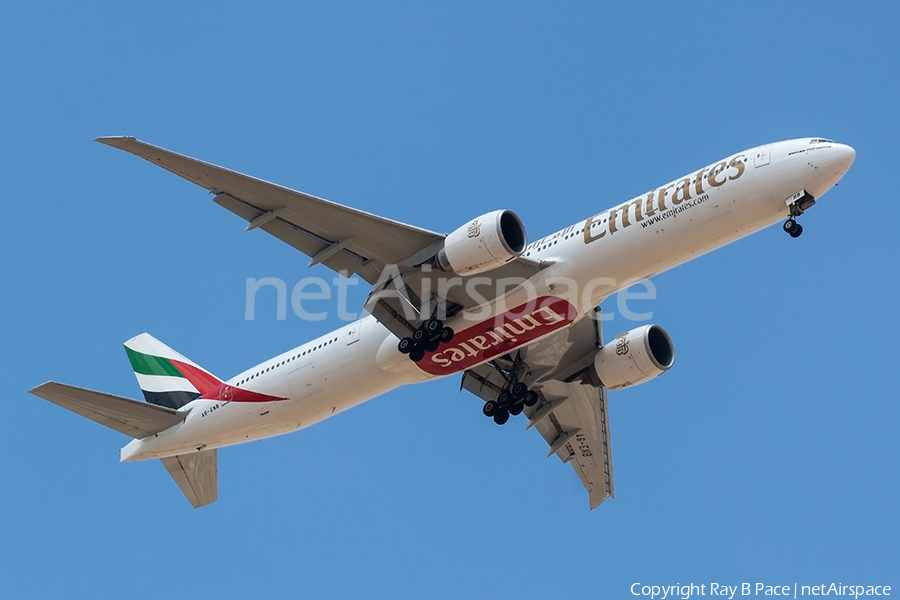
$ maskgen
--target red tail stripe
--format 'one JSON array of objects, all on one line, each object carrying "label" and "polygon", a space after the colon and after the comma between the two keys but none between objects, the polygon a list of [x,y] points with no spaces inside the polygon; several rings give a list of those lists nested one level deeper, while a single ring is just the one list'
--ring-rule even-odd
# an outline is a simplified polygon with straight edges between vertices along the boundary
[{"label": "red tail stripe", "polygon": [[223,383],[216,388],[205,393],[200,398],[205,399],[240,402],[269,402],[287,400],[287,398],[273,396],[249,390],[237,388]]},{"label": "red tail stripe", "polygon": [[176,368],[202,395],[219,387],[222,383],[220,380],[203,370],[189,364],[175,360],[169,359]]},{"label": "red tail stripe", "polygon": [[178,370],[201,394],[201,399],[209,399],[240,402],[269,402],[287,399],[229,386],[210,374],[190,364],[170,359],[172,363]]}]

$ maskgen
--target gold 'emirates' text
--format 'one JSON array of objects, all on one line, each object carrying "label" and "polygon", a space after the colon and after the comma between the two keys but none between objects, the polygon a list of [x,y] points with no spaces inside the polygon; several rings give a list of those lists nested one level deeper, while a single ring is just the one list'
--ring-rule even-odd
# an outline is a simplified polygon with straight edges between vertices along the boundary
[{"label": "gold 'emirates' text", "polygon": [[710,168],[703,168],[692,177],[688,177],[649,192],[646,196],[640,197],[600,213],[588,219],[584,226],[584,242],[587,244],[602,238],[608,233],[612,235],[616,232],[668,208],[667,201],[674,207],[692,198],[692,188],[697,197],[704,194],[704,183],[717,189],[729,181],[738,179],[745,172],[744,155],[740,154],[731,159],[717,163]]}]

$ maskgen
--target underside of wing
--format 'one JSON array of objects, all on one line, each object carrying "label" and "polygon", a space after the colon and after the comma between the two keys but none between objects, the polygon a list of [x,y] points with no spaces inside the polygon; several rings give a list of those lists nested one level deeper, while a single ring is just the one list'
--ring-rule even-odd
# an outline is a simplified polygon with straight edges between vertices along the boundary
[{"label": "underside of wing", "polygon": [[609,428],[609,413],[605,388],[591,385],[585,375],[602,340],[598,311],[526,348],[513,357],[508,356],[466,371],[461,386],[486,401],[495,401],[517,380],[538,393],[538,400],[534,405],[525,407],[523,413],[529,419],[525,429],[536,428],[549,446],[548,456],[556,455],[565,463],[571,464],[588,492],[590,508],[596,508],[606,499],[614,496],[613,470]]},{"label": "underside of wing", "polygon": [[556,454],[562,461],[571,463],[589,494],[590,509],[594,509],[607,498],[614,496],[612,461],[609,432],[609,415],[605,389],[582,384],[551,381],[544,384],[541,392],[547,404],[537,406],[530,414],[531,419],[540,418],[534,426],[550,446],[549,454]]},{"label": "underside of wing", "polygon": [[160,148],[131,137],[107,137],[96,140],[138,156],[216,194],[215,202],[247,221],[249,229],[262,229],[310,257],[312,265],[321,263],[338,272],[354,273],[373,285],[387,264],[397,264],[444,239],[442,235],[344,206]]},{"label": "underside of wing", "polygon": [[[96,141],[135,155],[210,191],[216,203],[248,222],[247,230],[262,229],[310,257],[309,265],[322,264],[348,277],[355,275],[374,286],[365,308],[399,338],[407,335],[432,314],[421,314],[436,291],[447,289],[437,301],[445,303],[453,313],[476,306],[505,291],[477,289],[469,285],[472,276],[456,276],[437,265],[439,252],[443,250],[446,236],[338,204],[154,146],[131,137],[103,137]],[[487,272],[478,271],[478,277],[492,283],[504,282],[506,291],[530,278],[551,263],[533,261],[514,255],[506,262]],[[394,300],[382,297],[391,294],[403,296]],[[401,285],[395,283],[394,272],[400,277]],[[523,228],[520,251],[525,243]]]}]

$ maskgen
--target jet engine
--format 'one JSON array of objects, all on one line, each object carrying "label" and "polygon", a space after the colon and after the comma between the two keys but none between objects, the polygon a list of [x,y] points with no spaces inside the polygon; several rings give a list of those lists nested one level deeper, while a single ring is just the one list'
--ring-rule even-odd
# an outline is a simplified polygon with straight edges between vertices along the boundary
[{"label": "jet engine", "polygon": [[660,375],[673,366],[675,356],[673,344],[667,332],[659,325],[644,325],[617,336],[614,341],[600,348],[595,355],[591,376],[593,383],[604,386],[611,390],[621,389],[642,383]]},{"label": "jet engine", "polygon": [[522,254],[527,244],[525,228],[517,215],[510,210],[497,210],[478,217],[449,234],[437,255],[438,266],[444,271],[462,275],[472,275],[489,271],[503,265]]}]

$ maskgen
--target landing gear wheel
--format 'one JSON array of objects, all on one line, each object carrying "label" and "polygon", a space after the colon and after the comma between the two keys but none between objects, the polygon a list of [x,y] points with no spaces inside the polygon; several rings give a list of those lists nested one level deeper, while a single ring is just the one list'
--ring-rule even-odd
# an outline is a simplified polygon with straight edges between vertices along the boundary
[{"label": "landing gear wheel", "polygon": [[430,340],[424,343],[424,348],[426,352],[433,352],[437,350],[441,342],[437,339],[433,339],[435,340]]},{"label": "landing gear wheel", "polygon": [[514,398],[519,399],[523,397],[527,393],[528,389],[526,385],[522,382],[518,382],[511,387],[511,393]]},{"label": "landing gear wheel", "polygon": [[408,337],[403,337],[400,341],[398,345],[398,349],[401,353],[405,354],[409,354],[413,347],[413,342],[412,338]]},{"label": "landing gear wheel", "polygon": [[499,425],[504,425],[509,419],[510,415],[509,410],[501,409],[493,415],[493,421]]},{"label": "landing gear wheel", "polygon": [[440,333],[439,341],[444,344],[449,343],[453,339],[454,335],[454,331],[449,327],[444,327]]},{"label": "landing gear wheel", "polygon": [[412,338],[415,342],[422,342],[426,337],[426,333],[421,327],[413,333]]},{"label": "landing gear wheel", "polygon": [[488,417],[492,417],[496,414],[500,407],[496,401],[486,401],[483,407],[483,411],[484,415]]},{"label": "landing gear wheel", "polygon": [[524,405],[520,403],[517,403],[509,408],[509,413],[514,416],[517,416],[522,413],[523,409],[524,409]]},{"label": "landing gear wheel", "polygon": [[513,401],[513,399],[509,393],[504,392],[499,395],[498,399],[498,403],[499,403],[501,407],[508,407]]},{"label": "landing gear wheel", "polygon": [[533,391],[528,391],[525,396],[523,403],[526,406],[531,407],[537,404],[539,397],[537,392]]},{"label": "landing gear wheel", "polygon": [[793,238],[797,238],[798,237],[802,234],[803,230],[802,226],[798,224],[797,223],[795,229],[790,232],[790,236]]},{"label": "landing gear wheel", "polygon": [[792,233],[798,225],[792,218],[790,218],[783,223],[783,228],[786,233],[792,234]]},{"label": "landing gear wheel", "polygon": [[425,353],[425,349],[419,346],[420,347],[414,347],[409,354],[410,358],[415,362],[421,361],[424,357]]},{"label": "landing gear wheel", "polygon": [[443,328],[443,323],[438,319],[430,319],[426,321],[423,328],[426,332],[428,334],[432,335],[439,332]]}]

